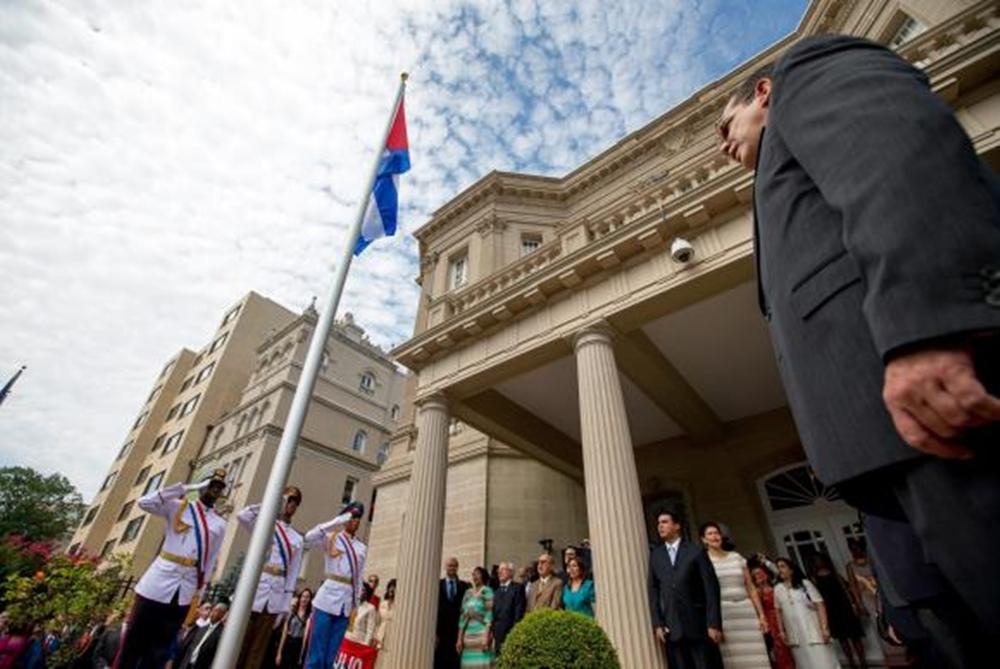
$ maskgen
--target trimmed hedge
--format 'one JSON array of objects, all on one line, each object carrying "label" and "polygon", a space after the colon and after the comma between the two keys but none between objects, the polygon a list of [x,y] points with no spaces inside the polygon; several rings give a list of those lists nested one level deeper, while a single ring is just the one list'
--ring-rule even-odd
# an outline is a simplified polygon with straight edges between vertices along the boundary
[{"label": "trimmed hedge", "polygon": [[529,614],[515,626],[504,642],[496,669],[619,669],[620,665],[615,650],[601,628],[591,618],[572,612],[543,609]]}]

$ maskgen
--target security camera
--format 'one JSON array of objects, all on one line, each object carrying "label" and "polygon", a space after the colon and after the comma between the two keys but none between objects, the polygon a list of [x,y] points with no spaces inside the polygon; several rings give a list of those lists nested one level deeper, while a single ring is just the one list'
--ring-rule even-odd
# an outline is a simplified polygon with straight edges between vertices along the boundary
[{"label": "security camera", "polygon": [[691,261],[695,254],[695,250],[691,243],[681,237],[675,237],[671,244],[670,253],[673,260],[680,263],[687,263]]}]

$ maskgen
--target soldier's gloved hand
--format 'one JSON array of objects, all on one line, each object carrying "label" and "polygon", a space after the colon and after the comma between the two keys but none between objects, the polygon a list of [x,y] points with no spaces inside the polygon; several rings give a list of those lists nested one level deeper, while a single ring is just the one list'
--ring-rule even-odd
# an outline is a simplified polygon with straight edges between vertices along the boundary
[{"label": "soldier's gloved hand", "polygon": [[340,525],[346,523],[353,518],[352,513],[348,512],[342,514],[338,516],[332,521],[332,525]]},{"label": "soldier's gloved hand", "polygon": [[208,487],[211,482],[209,479],[207,479],[199,483],[195,484],[184,485],[184,493],[195,492],[199,492],[204,489]]}]

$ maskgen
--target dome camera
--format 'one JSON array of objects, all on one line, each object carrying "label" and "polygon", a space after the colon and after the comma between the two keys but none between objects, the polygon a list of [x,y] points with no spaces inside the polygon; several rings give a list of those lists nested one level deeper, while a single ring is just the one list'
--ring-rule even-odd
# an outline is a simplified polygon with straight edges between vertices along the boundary
[{"label": "dome camera", "polygon": [[680,263],[687,263],[691,261],[695,254],[695,250],[691,243],[682,237],[675,237],[670,246],[670,253],[673,260]]}]

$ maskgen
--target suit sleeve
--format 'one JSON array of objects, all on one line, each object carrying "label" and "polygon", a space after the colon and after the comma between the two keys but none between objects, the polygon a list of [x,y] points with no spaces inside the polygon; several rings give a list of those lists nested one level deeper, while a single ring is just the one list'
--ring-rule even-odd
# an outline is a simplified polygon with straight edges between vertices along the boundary
[{"label": "suit sleeve", "polygon": [[963,332],[1000,329],[1000,310],[987,301],[994,290],[985,279],[1000,259],[1000,187],[980,162],[971,143],[949,107],[929,89],[925,75],[885,48],[860,39],[841,37],[805,41],[786,56],[776,69],[767,132],[776,132],[826,200],[841,215],[843,244],[859,268],[866,289],[862,311],[882,359],[901,347]]},{"label": "suit sleeve", "polygon": [[720,587],[717,575],[708,555],[705,551],[701,551],[697,559],[699,571],[704,590],[706,606],[706,617],[708,626],[722,630],[721,601]]},{"label": "suit sleeve", "polygon": [[161,516],[169,519],[172,515],[179,507],[181,498],[185,495],[185,485],[182,483],[177,483],[141,497],[136,501],[139,508],[148,513]]},{"label": "suit sleeve", "polygon": [[660,583],[655,568],[655,555],[651,552],[649,560],[648,588],[649,596],[649,603],[653,627],[664,627],[663,613],[660,608]]},{"label": "suit sleeve", "polygon": [[519,584],[514,588],[513,619],[515,623],[521,620],[525,614],[526,610],[526,596],[523,584]]}]

